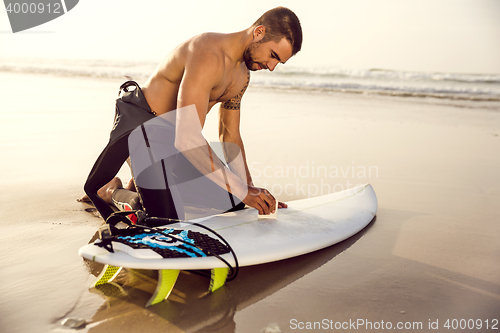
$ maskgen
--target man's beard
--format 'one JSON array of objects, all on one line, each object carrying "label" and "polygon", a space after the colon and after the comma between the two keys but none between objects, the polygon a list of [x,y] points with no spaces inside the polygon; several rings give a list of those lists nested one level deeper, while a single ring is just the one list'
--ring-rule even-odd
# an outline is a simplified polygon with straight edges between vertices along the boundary
[{"label": "man's beard", "polygon": [[253,54],[255,49],[259,46],[256,45],[260,43],[261,42],[257,42],[250,44],[248,48],[244,51],[243,58],[245,62],[247,69],[252,70],[250,71],[255,71],[258,69],[253,69],[253,65],[256,64],[256,63],[253,58]]}]

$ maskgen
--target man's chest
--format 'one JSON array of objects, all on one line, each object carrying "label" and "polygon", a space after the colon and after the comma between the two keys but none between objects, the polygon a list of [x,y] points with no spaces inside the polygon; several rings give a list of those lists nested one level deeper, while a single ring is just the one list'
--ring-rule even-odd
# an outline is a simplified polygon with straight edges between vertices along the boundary
[{"label": "man's chest", "polygon": [[248,70],[240,70],[236,73],[231,73],[234,75],[227,75],[220,84],[213,88],[210,94],[210,102],[225,102],[229,100],[238,96],[242,96],[248,85],[249,81],[249,74]]}]

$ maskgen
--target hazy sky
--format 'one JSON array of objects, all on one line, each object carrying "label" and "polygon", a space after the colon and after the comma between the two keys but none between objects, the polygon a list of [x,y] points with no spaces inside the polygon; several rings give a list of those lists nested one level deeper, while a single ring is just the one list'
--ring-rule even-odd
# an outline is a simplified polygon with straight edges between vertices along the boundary
[{"label": "hazy sky", "polygon": [[0,10],[0,57],[15,56],[34,57],[150,60],[158,61],[177,44],[194,35],[205,31],[230,32],[242,30],[248,27],[265,11],[279,5],[286,6],[294,10],[301,20],[304,32],[304,40],[302,51],[288,63],[297,66],[328,66],[350,69],[364,69],[375,68],[443,72],[470,73],[500,73],[500,0],[359,0],[325,1],[305,0],[275,1],[270,0],[236,1],[214,0],[210,1],[120,0],[80,0],[79,4],[65,15],[45,24],[20,33],[12,34],[5,10]]}]

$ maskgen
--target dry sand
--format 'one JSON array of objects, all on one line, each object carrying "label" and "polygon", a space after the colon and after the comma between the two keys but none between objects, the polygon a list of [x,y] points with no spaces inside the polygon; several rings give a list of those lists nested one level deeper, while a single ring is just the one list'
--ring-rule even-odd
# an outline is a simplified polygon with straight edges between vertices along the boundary
[{"label": "dry sand", "polygon": [[[132,271],[118,277],[124,293],[116,290],[107,297],[89,291],[87,287],[101,267],[87,264],[77,255],[78,248],[91,240],[101,220],[84,210],[90,206],[75,201],[82,193],[82,186],[94,161],[106,143],[114,112],[114,100],[121,81],[0,73],[1,164],[0,302],[0,332],[72,332],[60,324],[64,318],[82,318],[92,323],[77,332],[293,332],[319,321],[323,327],[365,321],[357,330],[371,331],[368,322],[373,326],[422,323],[423,332],[437,320],[441,332],[447,319],[481,320],[482,329],[500,319],[500,154],[500,103],[492,103],[386,97],[361,95],[248,90],[243,102],[242,133],[255,183],[267,186],[283,201],[329,193],[362,183],[372,183],[378,197],[379,207],[376,219],[361,233],[339,244],[318,252],[292,259],[242,269],[238,278],[214,294],[202,297],[208,284],[206,279],[187,273],[182,274],[170,300],[146,309],[142,307],[154,289],[154,271]],[[209,140],[216,140],[216,112],[209,113],[205,134]],[[126,180],[129,172],[124,168],[119,175]],[[355,331],[351,325],[345,331]]]}]

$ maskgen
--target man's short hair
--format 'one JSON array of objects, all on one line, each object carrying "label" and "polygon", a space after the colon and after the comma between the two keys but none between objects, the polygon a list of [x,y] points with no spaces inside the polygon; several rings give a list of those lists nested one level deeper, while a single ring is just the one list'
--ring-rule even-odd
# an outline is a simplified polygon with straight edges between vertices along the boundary
[{"label": "man's short hair", "polygon": [[294,12],[287,8],[283,7],[277,7],[266,12],[254,23],[253,28],[261,25],[265,27],[265,36],[262,42],[266,42],[270,40],[278,42],[283,38],[286,38],[292,46],[292,55],[294,55],[301,49],[302,39],[302,31],[299,19]]}]

